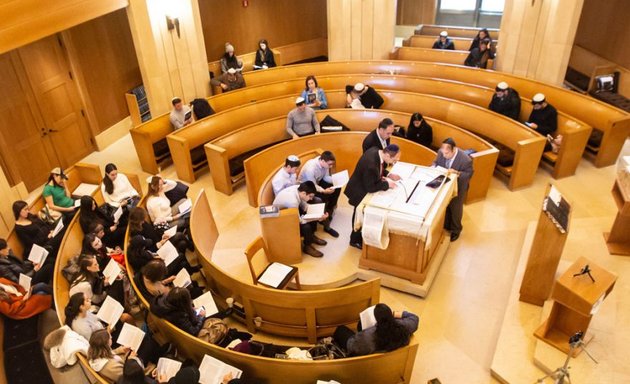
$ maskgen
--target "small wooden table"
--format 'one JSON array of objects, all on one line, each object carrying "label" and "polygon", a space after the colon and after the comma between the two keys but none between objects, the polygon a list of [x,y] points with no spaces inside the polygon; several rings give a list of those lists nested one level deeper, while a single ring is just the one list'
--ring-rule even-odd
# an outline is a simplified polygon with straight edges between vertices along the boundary
[{"label": "small wooden table", "polygon": [[610,232],[603,233],[604,235],[608,249],[611,254],[624,255],[630,255],[630,190],[624,189],[623,184],[617,178],[612,190],[612,195],[618,209],[616,217]]}]

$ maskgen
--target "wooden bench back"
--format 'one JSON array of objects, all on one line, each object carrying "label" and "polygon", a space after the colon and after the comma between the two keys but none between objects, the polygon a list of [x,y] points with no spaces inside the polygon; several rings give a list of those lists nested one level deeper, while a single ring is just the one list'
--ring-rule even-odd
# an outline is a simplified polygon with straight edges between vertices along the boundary
[{"label": "wooden bench back", "polygon": [[[438,38],[437,36],[423,35],[412,35],[403,41],[403,46],[407,47],[426,48],[431,49]],[[463,37],[449,37],[454,44],[456,50],[464,51],[468,51],[471,44],[472,44],[473,38]]]},{"label": "wooden bench back", "polygon": [[[428,35],[436,37],[443,31],[447,31],[450,38],[451,37],[459,37],[472,38],[476,37],[481,28],[448,26],[438,25],[421,24],[416,30],[415,33],[417,35]],[[499,35],[499,29],[492,28],[488,28],[490,35],[493,39],[497,39]]]},{"label": "wooden bench back", "polygon": [[[256,51],[252,52],[246,53],[245,54],[237,55],[238,59],[242,60],[243,64],[243,72],[253,71],[255,69],[253,68],[256,58]],[[222,74],[221,70],[220,59],[208,63],[208,70],[216,77]],[[276,48],[271,48],[274,55],[274,59],[277,65],[282,65],[282,61],[281,54]]]},{"label": "wooden bench back", "polygon": [[[459,65],[463,66],[469,54],[469,50],[447,50],[427,48],[411,47],[407,47],[403,46],[396,49],[390,54],[390,59],[399,60],[417,61],[428,62],[433,62]],[[493,68],[493,59],[488,59],[487,68]]]},{"label": "wooden bench back", "polygon": [[281,60],[281,64],[276,57],[277,65],[286,65],[301,61],[308,59],[325,56],[328,57],[328,40],[325,36],[313,39],[299,42],[282,46],[275,47],[274,50],[278,52]]}]

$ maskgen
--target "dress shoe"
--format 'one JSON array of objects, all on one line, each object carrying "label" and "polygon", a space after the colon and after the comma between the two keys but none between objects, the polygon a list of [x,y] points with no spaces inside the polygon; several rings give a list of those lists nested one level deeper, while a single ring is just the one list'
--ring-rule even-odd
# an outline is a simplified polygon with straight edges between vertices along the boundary
[{"label": "dress shoe", "polygon": [[362,250],[362,248],[363,244],[360,242],[349,242],[350,246],[354,247],[360,250]]},{"label": "dress shoe", "polygon": [[339,237],[339,233],[335,230],[328,226],[329,227],[324,227],[324,232],[328,233],[329,234],[335,238]]},{"label": "dress shoe", "polygon": [[323,253],[317,250],[310,245],[305,245],[303,248],[303,252],[313,257],[319,258],[323,257]]},{"label": "dress shoe", "polygon": [[450,235],[450,241],[453,242],[457,240],[459,238],[460,234],[461,233],[457,233],[453,232]]},{"label": "dress shoe", "polygon": [[323,246],[327,244],[328,243],[324,240],[314,235],[313,236],[313,242],[314,244]]}]

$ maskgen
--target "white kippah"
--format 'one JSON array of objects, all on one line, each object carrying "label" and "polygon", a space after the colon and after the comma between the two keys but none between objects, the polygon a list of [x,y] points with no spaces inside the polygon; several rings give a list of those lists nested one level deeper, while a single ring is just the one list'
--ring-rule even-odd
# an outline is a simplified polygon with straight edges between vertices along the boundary
[{"label": "white kippah", "polygon": [[295,101],[296,106],[298,104],[300,104],[305,102],[305,99],[302,97],[297,97]]},{"label": "white kippah", "polygon": [[532,101],[537,103],[541,103],[545,101],[545,95],[541,93],[536,93],[532,99]]},{"label": "white kippah", "polygon": [[229,68],[227,72],[230,74],[235,74],[236,72],[237,71],[233,68]]},{"label": "white kippah", "polygon": [[448,37],[448,32],[446,31],[442,31],[441,33],[440,31],[440,36],[443,37]]},{"label": "white kippah", "polygon": [[362,90],[366,87],[365,86],[363,83],[356,83],[354,87],[354,90],[358,92],[364,91]]},{"label": "white kippah", "polygon": [[509,87],[507,83],[505,82],[500,82],[499,84],[498,82],[497,88],[501,90],[507,90]]},{"label": "white kippah", "polygon": [[300,161],[298,157],[295,155],[290,155],[287,157],[287,161],[288,160],[292,162],[298,162]]}]

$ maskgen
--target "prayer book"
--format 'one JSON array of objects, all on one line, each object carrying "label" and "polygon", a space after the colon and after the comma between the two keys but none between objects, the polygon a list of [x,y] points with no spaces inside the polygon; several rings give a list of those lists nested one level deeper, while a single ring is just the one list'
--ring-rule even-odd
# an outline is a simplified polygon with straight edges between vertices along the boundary
[{"label": "prayer book", "polygon": [[191,284],[192,282],[191,277],[187,270],[183,267],[178,273],[173,281],[174,286],[184,288]]},{"label": "prayer book", "polygon": [[241,370],[234,367],[208,355],[205,355],[199,368],[200,374],[199,384],[221,384],[225,375],[232,373],[232,378],[240,378],[242,374]]},{"label": "prayer book", "polygon": [[372,327],[376,325],[376,320],[374,314],[374,312],[375,306],[371,306],[360,313],[361,328],[364,330]]},{"label": "prayer book", "polygon": [[192,206],[192,200],[189,198],[187,199],[179,205],[178,210],[179,208],[179,213],[182,214],[188,213],[191,210]]},{"label": "prayer book", "polygon": [[206,317],[213,315],[219,312],[219,311],[213,298],[211,292],[208,291],[200,296],[193,300],[193,306],[196,308],[204,308],[206,312]]},{"label": "prayer book", "polygon": [[158,376],[164,376],[166,381],[168,381],[172,378],[177,374],[181,367],[182,363],[178,361],[171,359],[162,357],[158,359],[157,370]]},{"label": "prayer book", "polygon": [[347,170],[343,170],[334,174],[332,174],[333,188],[338,189],[336,188],[341,188],[346,185],[349,180],[349,175]]},{"label": "prayer book", "polygon": [[319,204],[308,204],[307,211],[303,218],[304,219],[308,220],[313,219],[317,219],[321,218],[324,214],[325,209],[325,205],[326,204],[323,203]]},{"label": "prayer book", "polygon": [[29,260],[35,264],[43,265],[48,255],[48,251],[44,248],[34,243],[29,254],[28,260]]},{"label": "prayer book", "polygon": [[276,262],[274,262],[267,267],[258,280],[260,283],[271,287],[278,288],[283,281],[284,281],[288,274],[292,272],[293,268],[289,266]]},{"label": "prayer book", "polygon": [[59,219],[52,233],[52,237],[55,237],[64,227],[63,220],[61,219]]},{"label": "prayer book", "polygon": [[102,272],[104,277],[105,277],[110,285],[113,284],[116,279],[117,279],[121,272],[121,269],[118,263],[117,263],[112,257]]},{"label": "prayer book", "polygon": [[32,278],[28,276],[21,273],[19,275],[19,285],[22,286],[28,292],[31,287],[31,282]]},{"label": "prayer book", "polygon": [[133,350],[133,351],[137,352],[144,338],[145,332],[138,328],[128,323],[124,323],[118,338],[117,343],[121,345],[126,346]]},{"label": "prayer book", "polygon": [[113,217],[115,223],[118,223],[121,216],[122,216],[123,212],[123,211],[122,207],[118,207],[116,211],[114,212]]},{"label": "prayer book", "polygon": [[110,325],[112,328],[116,325],[124,311],[124,307],[116,300],[110,296],[107,296],[105,299],[96,315],[101,320]]},{"label": "prayer book", "polygon": [[157,251],[157,255],[164,260],[166,266],[170,265],[179,255],[178,251],[173,244],[169,240],[164,243]]},{"label": "prayer book", "polygon": [[177,225],[176,225],[172,227],[166,230],[165,230],[163,234],[168,236],[169,238],[175,235],[177,231]]}]

